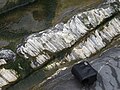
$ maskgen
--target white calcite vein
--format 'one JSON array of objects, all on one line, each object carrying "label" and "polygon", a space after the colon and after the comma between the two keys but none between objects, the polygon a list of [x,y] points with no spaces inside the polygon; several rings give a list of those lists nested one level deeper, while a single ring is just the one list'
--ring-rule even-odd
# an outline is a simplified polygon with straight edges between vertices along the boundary
[{"label": "white calcite vein", "polygon": [[5,69],[4,66],[5,64],[9,64],[9,62],[13,61],[11,62],[15,61],[16,57],[16,54],[11,50],[6,49],[2,49],[1,51],[0,49],[0,67],[1,65],[0,70],[0,86],[1,90],[4,86],[11,84],[9,83],[16,81],[18,78],[17,72],[15,70],[9,69]]},{"label": "white calcite vein", "polygon": [[0,59],[0,66],[8,63],[6,61],[5,59]]},{"label": "white calcite vein", "polygon": [[[62,23],[58,24],[54,27],[38,33],[33,34],[29,36],[25,39],[24,43],[20,45],[17,49],[17,53],[21,54],[22,55],[27,59],[31,57],[35,59],[31,61],[31,65],[34,69],[37,65],[37,67],[43,64],[49,60],[51,59],[52,55],[63,50],[72,46],[73,45],[86,34],[90,32],[90,31],[94,29],[99,25],[106,19],[114,15],[114,14],[118,11],[111,6],[110,6],[103,8],[95,9],[78,14],[72,17],[68,22],[64,24]],[[98,30],[96,30],[95,35],[91,35],[90,39],[89,37],[87,41],[92,43],[85,43],[86,46],[81,47],[86,51],[84,53],[80,53],[81,58],[84,58],[90,56],[90,53],[94,53],[102,47],[106,46],[105,45],[101,40],[103,39],[99,36],[98,37],[99,33]],[[67,57],[71,57],[75,59],[73,53],[70,54],[72,55]],[[108,32],[104,30],[105,31],[100,33],[107,33]],[[90,47],[86,44],[91,44],[91,47]],[[112,37],[113,34],[109,36],[112,38]],[[100,47],[95,47],[95,45],[98,46]],[[78,54],[78,52],[81,52],[76,50]],[[88,50],[88,48],[90,49],[92,50]],[[73,48],[76,49],[78,48]],[[108,34],[110,34],[109,32]],[[111,32],[112,34],[112,31]],[[104,36],[105,38],[105,35]]]},{"label": "white calcite vein", "polygon": [[15,70],[2,68],[1,70],[0,68],[0,88],[6,85],[7,85],[12,82],[17,80],[18,76]]},{"label": "white calcite vein", "polygon": [[102,30],[98,29],[92,34],[88,37],[86,38],[88,39],[84,40],[81,42],[75,47],[73,49],[70,54],[69,53],[66,57],[65,56],[66,60],[71,60],[69,61],[79,59],[81,58],[82,59],[86,58],[95,53],[102,48],[106,46],[107,43],[104,41],[107,40],[108,42],[112,42],[110,41],[116,36],[120,34],[120,20],[117,18],[115,18],[111,20],[108,24],[104,25]]}]

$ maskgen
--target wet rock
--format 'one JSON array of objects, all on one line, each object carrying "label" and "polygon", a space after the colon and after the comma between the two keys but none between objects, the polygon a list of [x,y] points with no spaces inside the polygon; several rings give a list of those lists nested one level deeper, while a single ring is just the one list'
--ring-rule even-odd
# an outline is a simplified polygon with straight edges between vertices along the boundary
[{"label": "wet rock", "polygon": [[66,70],[63,70],[56,75],[51,78],[53,79],[49,79],[44,83],[45,84],[41,86],[41,83],[38,87],[37,85],[37,88],[31,90],[119,90],[120,88],[120,74],[119,76],[120,72],[120,55],[119,57],[120,52],[120,48],[119,47],[117,48],[113,48],[109,50],[104,53],[99,57],[95,59],[91,59],[93,60],[90,62],[93,68],[97,70],[99,74],[98,75],[97,80],[93,85],[89,86],[85,86],[81,85],[81,83],[76,79],[75,78],[71,73],[71,68],[67,68]]},{"label": "wet rock", "polygon": [[10,32],[20,33],[29,32],[35,32],[40,31],[46,28],[47,27],[46,24],[47,22],[45,20],[39,21],[34,19],[33,14],[29,12],[30,13],[28,13],[21,18],[17,23],[13,23],[9,26],[8,26],[6,30]]},{"label": "wet rock", "polygon": [[[3,14],[5,15],[0,15],[0,25],[1,31],[5,32],[6,33],[16,34],[16,33],[24,37],[24,33],[25,35],[29,33],[36,32],[43,30],[51,26],[52,24],[51,25],[52,20],[56,7],[56,0],[52,1],[54,0],[49,1],[47,0],[36,0],[35,2],[28,5],[23,6],[19,8],[13,10],[8,13]],[[25,0],[25,2],[30,1],[32,0]],[[2,34],[1,32],[0,34]]]},{"label": "wet rock", "polygon": [[[82,43],[79,43],[78,47],[73,48],[73,53],[75,50],[77,51],[82,54],[78,56],[77,55],[76,53],[76,57],[72,53],[65,58],[68,60],[72,60],[71,58],[77,59],[78,57],[80,58],[84,58],[88,57],[92,54],[104,47],[106,46],[106,44],[103,40],[103,39],[107,39],[109,42],[116,36],[120,33],[119,28],[119,22],[120,22],[118,18],[115,18],[108,23],[108,25],[104,25],[103,27],[104,28],[100,30],[95,28],[102,24],[102,22],[111,17],[115,15],[119,8],[114,8],[114,4],[112,5],[107,5],[101,8],[95,9],[81,13],[78,14],[72,17],[68,22],[64,24],[64,23],[57,24],[56,26],[41,32],[33,34],[29,36],[25,39],[23,44],[22,44],[18,47],[17,52],[23,56],[27,59],[32,58],[31,63],[31,67],[34,68],[38,67],[49,61],[55,55],[57,55],[57,53],[64,50],[65,49],[71,48],[77,41],[78,43],[80,39],[87,34],[89,34],[89,32],[94,31],[92,35],[90,32],[91,35],[86,39],[89,39],[85,43],[83,39],[83,46]],[[104,33],[101,35],[100,37],[100,33]],[[84,53],[82,50],[83,47]],[[108,31],[110,28],[110,32]],[[87,46],[88,44],[88,48]],[[85,47],[84,45],[85,44]]]},{"label": "wet rock", "polygon": [[8,11],[16,8],[27,4],[31,2],[34,2],[36,0],[1,0],[0,3],[0,14],[4,13]]},{"label": "wet rock", "polygon": [[0,48],[2,48],[8,46],[10,43],[9,42],[4,40],[0,40]]}]

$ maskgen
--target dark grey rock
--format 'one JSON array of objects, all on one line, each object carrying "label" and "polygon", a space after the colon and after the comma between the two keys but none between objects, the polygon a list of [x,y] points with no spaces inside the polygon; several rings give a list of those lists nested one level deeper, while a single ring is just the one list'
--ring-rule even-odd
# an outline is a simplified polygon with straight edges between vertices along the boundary
[{"label": "dark grey rock", "polygon": [[19,21],[15,23],[12,23],[12,24],[8,26],[6,30],[10,32],[20,33],[29,32],[36,32],[42,30],[46,28],[46,23],[48,23],[44,20],[39,21],[34,19],[33,14],[29,12],[27,14],[22,17],[21,17]]},{"label": "dark grey rock", "polygon": [[120,48],[113,48],[109,50],[104,53],[99,57],[95,59],[90,62],[93,67],[93,68],[97,70],[99,74],[98,73],[97,81],[91,86],[82,86],[80,82],[76,79],[74,77],[71,73],[71,68],[65,69],[67,70],[62,71],[57,75],[53,77],[54,78],[48,80],[43,86],[44,87],[37,89],[40,90],[38,89],[47,90],[120,90]]},{"label": "dark grey rock", "polygon": [[31,2],[34,2],[36,0],[0,0],[0,14],[1,14],[14,9],[18,7],[23,6]]},{"label": "dark grey rock", "polygon": [[4,7],[6,5],[7,1],[8,0],[0,0],[0,9]]},{"label": "dark grey rock", "polygon": [[2,48],[7,46],[11,43],[9,41],[1,40],[0,41],[0,48]]}]

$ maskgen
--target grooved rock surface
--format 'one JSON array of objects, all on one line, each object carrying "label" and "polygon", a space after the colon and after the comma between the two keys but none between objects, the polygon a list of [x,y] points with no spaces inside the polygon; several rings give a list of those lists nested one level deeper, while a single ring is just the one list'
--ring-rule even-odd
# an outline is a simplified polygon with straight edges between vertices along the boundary
[{"label": "grooved rock surface", "polygon": [[[56,26],[41,32],[33,34],[27,37],[21,45],[17,48],[17,52],[27,59],[32,58],[31,63],[31,67],[34,68],[38,67],[49,61],[53,57],[59,52],[64,51],[64,49],[70,50],[69,49],[69,48],[73,48],[73,49],[70,54],[69,54],[63,58],[69,61],[80,58],[83,58],[81,59],[88,57],[92,54],[96,53],[99,50],[106,46],[107,42],[111,42],[112,39],[116,36],[120,34],[120,22],[119,18],[115,17],[116,18],[111,18],[114,17],[119,10],[119,2],[116,3],[112,3],[111,5],[105,5],[101,8],[95,9],[88,11],[80,13],[72,17],[68,22],[64,24],[64,23],[57,24]],[[84,36],[88,37],[80,42],[79,42],[82,37]],[[97,27],[101,25],[101,29]],[[102,25],[103,23],[104,22],[107,24]],[[77,47],[76,44],[76,43],[78,43]],[[111,19],[113,20],[109,20],[107,19]],[[89,32],[93,31],[92,32],[92,33]],[[88,34],[88,36],[85,35]]]},{"label": "grooved rock surface", "polygon": [[0,66],[1,66],[3,67],[0,67],[0,88],[2,88],[7,85],[11,83],[12,82],[17,80],[18,76],[16,71],[12,69],[8,69],[4,68],[5,67],[1,65],[3,65],[7,64],[12,61],[12,62],[15,61],[16,57],[16,55],[12,50],[4,49],[2,50],[0,50]]},{"label": "grooved rock surface", "polygon": [[37,89],[34,90],[120,90],[120,74],[119,76],[120,72],[120,47],[113,48],[109,50],[104,53],[99,57],[95,59],[94,59],[90,62],[93,68],[96,69],[99,73],[97,79],[97,81],[91,86],[82,86],[79,81],[78,82],[71,73],[71,68],[65,70],[60,72],[59,74],[55,76],[51,79],[48,80],[43,86],[44,87],[40,87]]},{"label": "grooved rock surface", "polygon": [[14,81],[16,81],[18,77],[17,72],[15,70],[2,68],[0,70],[0,88],[2,88],[2,87],[7,85]]},{"label": "grooved rock surface", "polygon": [[89,57],[90,55],[96,53],[97,51],[98,50],[99,50],[107,45],[108,42],[112,42],[110,41],[116,36],[120,34],[120,22],[119,18],[115,18],[111,20],[111,21],[104,25],[102,29],[99,29],[94,32],[94,34],[92,34],[82,42],[80,43],[75,47],[74,48],[70,54],[66,56],[68,57],[65,59],[70,60],[75,60],[77,59]]}]

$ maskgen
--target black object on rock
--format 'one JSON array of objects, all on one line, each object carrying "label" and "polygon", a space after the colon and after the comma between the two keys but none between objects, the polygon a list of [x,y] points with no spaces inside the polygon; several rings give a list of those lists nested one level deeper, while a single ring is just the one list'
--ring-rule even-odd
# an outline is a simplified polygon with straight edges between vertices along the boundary
[{"label": "black object on rock", "polygon": [[86,61],[84,61],[80,63],[73,66],[71,71],[72,73],[75,77],[76,78],[84,85],[92,85],[97,79],[97,71]]}]

